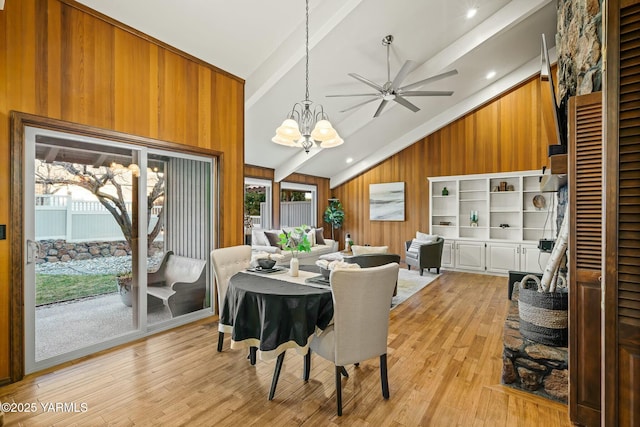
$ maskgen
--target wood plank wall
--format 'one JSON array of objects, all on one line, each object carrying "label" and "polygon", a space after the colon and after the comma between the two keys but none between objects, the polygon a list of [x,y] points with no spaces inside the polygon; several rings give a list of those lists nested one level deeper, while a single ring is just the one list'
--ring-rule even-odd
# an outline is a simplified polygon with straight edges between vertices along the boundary
[{"label": "wood plank wall", "polygon": [[[324,228],[324,237],[331,238],[331,230],[323,220],[324,211],[328,205],[328,200],[332,195],[329,184],[329,179],[325,178],[294,173],[283,181],[317,186],[317,195],[318,199],[317,208],[317,216],[318,222],[315,226]],[[274,200],[279,200],[280,188],[280,183],[273,182],[274,174],[273,169],[249,165],[245,165],[244,170],[245,177],[272,181],[272,192]],[[273,203],[273,227],[278,228],[280,224],[280,218],[279,203]]]},{"label": "wood plank wall", "polygon": [[[345,209],[345,223],[340,232],[340,242],[343,233],[350,232],[355,244],[388,245],[393,253],[404,254],[404,241],[413,238],[417,230],[429,232],[429,187],[427,177],[540,169],[548,165],[547,146],[555,143],[550,95],[547,84],[536,77],[499,96],[494,100],[419,141],[355,178],[335,188],[333,194],[341,200]],[[369,221],[369,183],[405,182],[405,221]]]},{"label": "wood plank wall", "polygon": [[[219,244],[225,246],[241,244],[243,232],[243,205],[242,201],[244,152],[244,81],[123,25],[109,19],[71,0],[21,0],[6,2],[4,10],[0,12],[0,224],[7,224],[7,231],[11,230],[10,205],[10,173],[9,112],[15,110],[172,142],[221,155],[221,209]],[[0,384],[7,381],[9,374],[10,235],[7,240],[0,240]]]}]

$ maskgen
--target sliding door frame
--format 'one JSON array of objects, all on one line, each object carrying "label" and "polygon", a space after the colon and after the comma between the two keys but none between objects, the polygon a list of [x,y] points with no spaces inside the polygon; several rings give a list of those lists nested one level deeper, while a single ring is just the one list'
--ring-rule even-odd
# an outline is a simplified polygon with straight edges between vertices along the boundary
[{"label": "sliding door frame", "polygon": [[211,187],[214,194],[212,200],[212,221],[211,230],[213,234],[212,245],[217,246],[220,234],[220,215],[219,204],[220,194],[223,184],[221,177],[222,163],[222,155],[219,151],[182,145],[175,143],[59,120],[21,112],[11,111],[10,115],[11,123],[10,131],[11,157],[11,192],[10,196],[11,204],[10,252],[11,278],[9,286],[10,302],[10,348],[9,361],[11,382],[20,381],[25,375],[25,333],[24,284],[25,228],[24,214],[25,204],[24,196],[25,186],[24,180],[25,166],[25,129],[29,127],[69,133],[79,136],[96,138],[146,148],[152,150],[159,150],[183,154],[191,154],[207,158],[213,163],[212,179],[217,185]]}]

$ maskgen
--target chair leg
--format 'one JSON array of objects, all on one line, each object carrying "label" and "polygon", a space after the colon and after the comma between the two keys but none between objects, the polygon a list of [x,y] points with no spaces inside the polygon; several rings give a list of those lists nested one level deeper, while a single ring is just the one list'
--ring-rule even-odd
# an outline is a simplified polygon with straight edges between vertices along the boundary
[{"label": "chair leg", "polygon": [[359,364],[359,362],[354,364],[355,367],[359,367],[360,362]]},{"label": "chair leg", "polygon": [[307,354],[304,357],[303,381],[308,381],[309,379],[311,364],[311,350],[309,349]]},{"label": "chair leg", "polygon": [[277,384],[281,370],[285,355],[285,352],[282,352],[277,358],[271,386],[268,400],[272,400],[275,394]]},{"label": "chair leg", "polygon": [[342,376],[341,368],[344,368],[336,365],[335,370],[336,391],[337,407],[337,415],[340,416],[342,415],[342,402],[341,381],[341,374]]},{"label": "chair leg", "polygon": [[347,371],[345,367],[343,366],[341,366],[341,373],[344,377],[349,378],[348,372]]},{"label": "chair leg", "polygon": [[420,269],[420,276],[423,276],[423,270],[425,269],[421,268]]},{"label": "chair leg", "polygon": [[410,272],[411,269],[411,266],[407,264],[407,268]]},{"label": "chair leg", "polygon": [[380,372],[381,376],[382,394],[385,399],[389,399],[389,389],[387,371],[387,356],[388,355],[384,354],[380,356]]},{"label": "chair leg", "polygon": [[257,347],[252,346],[250,349],[249,357],[251,365],[255,365],[256,363],[256,359]]},{"label": "chair leg", "polygon": [[437,270],[437,274],[440,274],[440,268],[435,269]]},{"label": "chair leg", "polygon": [[223,344],[224,338],[224,332],[219,332],[218,342],[217,351],[220,352],[222,351]]}]

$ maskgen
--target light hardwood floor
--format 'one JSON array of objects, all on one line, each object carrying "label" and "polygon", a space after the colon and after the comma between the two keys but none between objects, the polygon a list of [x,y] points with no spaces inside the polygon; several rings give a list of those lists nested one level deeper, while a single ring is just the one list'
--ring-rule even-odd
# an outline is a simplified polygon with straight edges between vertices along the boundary
[{"label": "light hardwood floor", "polygon": [[[222,354],[217,352],[217,319],[203,321],[176,329],[42,373],[29,376],[20,382],[0,388],[0,402],[37,403],[37,413],[6,414],[5,423],[12,426],[186,425],[193,426],[279,425],[420,426],[570,426],[567,406],[500,385],[503,326],[507,308],[507,278],[445,271],[438,279],[391,312],[388,359],[390,398],[387,402],[381,396],[378,359],[347,367],[350,377],[343,380],[344,416],[336,417],[333,364],[313,356],[310,380],[306,384],[302,379],[302,358],[292,351],[287,353],[274,401],[266,400],[275,363],[260,362],[251,367],[243,352],[230,350],[227,337]],[[40,403],[77,403],[79,412],[44,412]],[[87,405],[86,413],[80,410],[83,403]]]}]

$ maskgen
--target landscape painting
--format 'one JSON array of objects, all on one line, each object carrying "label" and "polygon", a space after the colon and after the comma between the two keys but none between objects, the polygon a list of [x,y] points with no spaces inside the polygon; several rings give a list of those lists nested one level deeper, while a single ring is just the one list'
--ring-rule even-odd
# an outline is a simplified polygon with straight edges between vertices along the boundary
[{"label": "landscape painting", "polygon": [[394,183],[374,184],[369,184],[370,213],[370,220],[389,221],[404,221],[405,217],[405,211],[404,182],[392,182]]}]

